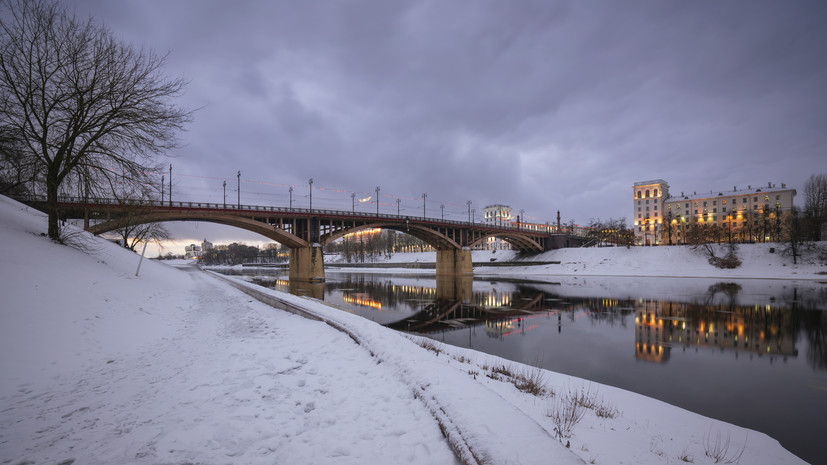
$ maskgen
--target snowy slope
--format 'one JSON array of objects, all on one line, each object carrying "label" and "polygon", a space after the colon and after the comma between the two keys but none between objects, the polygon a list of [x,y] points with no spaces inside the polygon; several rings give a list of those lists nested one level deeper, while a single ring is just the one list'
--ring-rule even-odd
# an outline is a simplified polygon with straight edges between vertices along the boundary
[{"label": "snowy slope", "polygon": [[[681,463],[690,457],[695,464],[714,463],[706,454],[717,437],[733,439],[725,457],[732,458],[743,448],[740,464],[803,463],[766,435],[709,419],[642,396],[412,336],[405,336],[317,301],[280,293],[234,279],[234,283],[304,308],[329,323],[307,319],[268,307],[219,279],[192,267],[174,268],[148,260],[143,263],[140,276],[136,277],[137,255],[81,233],[86,251],[56,245],[39,235],[45,228],[44,217],[0,196],[0,295],[4,296],[0,318],[0,463],[168,464],[377,463],[455,463],[458,455],[468,463]],[[555,425],[548,414],[568,393],[584,393],[614,414],[600,417],[593,405],[562,444],[554,436]],[[517,390],[513,377],[502,372],[535,374],[546,393],[539,396]]]}]

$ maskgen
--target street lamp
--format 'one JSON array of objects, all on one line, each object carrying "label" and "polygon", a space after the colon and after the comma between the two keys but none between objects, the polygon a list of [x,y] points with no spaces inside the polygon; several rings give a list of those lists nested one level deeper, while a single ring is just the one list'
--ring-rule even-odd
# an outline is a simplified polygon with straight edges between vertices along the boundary
[{"label": "street lamp", "polygon": [[312,192],[313,178],[310,178],[309,181],[309,209],[312,214]]},{"label": "street lamp", "polygon": [[355,213],[355,192],[353,192],[351,193],[352,203],[352,213]]},{"label": "street lamp", "polygon": [[239,210],[241,208],[240,199],[240,175],[241,177],[240,169],[237,174],[237,202]]},{"label": "street lamp", "polygon": [[292,202],[293,186],[290,186],[288,190],[289,190],[289,207],[292,211]]},{"label": "street lamp", "polygon": [[376,195],[376,210],[377,216],[379,213],[379,197],[380,187],[378,186],[377,185],[375,189]]},{"label": "street lamp", "polygon": [[475,222],[475,213],[476,209],[473,209],[471,210],[472,214],[472,223]]},{"label": "street lamp", "polygon": [[467,201],[468,213],[468,221],[470,224],[471,220],[471,207],[472,201],[470,200]]},{"label": "street lamp", "polygon": [[445,205],[443,204],[442,203],[440,207],[441,209],[441,219],[444,220],[444,211]]},{"label": "street lamp", "polygon": [[426,218],[426,203],[427,193],[423,193],[422,195],[423,201],[423,219]]},{"label": "street lamp", "polygon": [[170,164],[169,171],[169,204],[171,207],[172,191],[172,164]]},{"label": "street lamp", "polygon": [[522,223],[524,223],[524,214],[525,210],[521,208],[520,213],[520,218],[518,222],[518,227],[522,227]]},{"label": "street lamp", "polygon": [[223,183],[223,205],[226,210],[226,180],[224,180]]},{"label": "street lamp", "polygon": [[162,175],[161,188],[161,204],[163,207],[164,199],[164,193],[165,177],[166,176]]},{"label": "street lamp", "polygon": [[397,206],[397,216],[400,216],[400,212],[401,198],[397,198],[396,200]]}]

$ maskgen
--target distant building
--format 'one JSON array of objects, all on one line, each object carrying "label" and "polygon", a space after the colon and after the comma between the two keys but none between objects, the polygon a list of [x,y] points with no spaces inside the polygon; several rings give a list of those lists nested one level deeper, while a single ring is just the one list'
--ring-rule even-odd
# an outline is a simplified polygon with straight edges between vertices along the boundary
[{"label": "distant building", "polygon": [[[496,226],[509,226],[513,221],[511,214],[511,207],[507,205],[497,204],[492,204],[484,207],[483,223],[487,225]],[[511,245],[499,238],[491,237],[487,239],[483,248],[490,250],[506,250],[511,249]]]},{"label": "distant building", "polygon": [[669,194],[669,186],[663,179],[635,183],[633,189],[635,238],[637,245],[686,244],[687,230],[691,224],[709,225],[733,241],[759,241],[778,240],[782,215],[792,209],[796,191],[782,183],[780,188],[771,182],[764,187],[749,186],[745,189],[734,188],[730,191],[712,191],[700,194],[694,192],[690,195],[683,193],[673,196]]},{"label": "distant building", "polygon": [[196,259],[200,258],[201,254],[201,245],[191,244],[185,247],[185,259]]},{"label": "distant building", "polygon": [[210,242],[205,238],[201,245],[201,250],[202,252],[206,252],[212,250],[214,247],[213,243]]}]

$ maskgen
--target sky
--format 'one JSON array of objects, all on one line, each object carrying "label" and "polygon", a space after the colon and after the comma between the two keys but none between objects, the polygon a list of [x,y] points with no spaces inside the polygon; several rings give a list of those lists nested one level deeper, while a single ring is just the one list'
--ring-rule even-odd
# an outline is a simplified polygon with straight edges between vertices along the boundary
[{"label": "sky", "polygon": [[[189,80],[186,93],[174,102],[195,112],[178,148],[168,154],[173,170],[173,200],[223,202],[236,203],[287,207],[291,199],[293,207],[308,207],[311,177],[314,208],[374,211],[378,185],[380,213],[422,214],[424,192],[427,216],[467,220],[469,199],[478,220],[485,205],[506,204],[532,222],[555,222],[558,209],[563,222],[624,217],[632,223],[632,183],[653,179],[667,180],[673,193],[784,183],[798,190],[800,205],[806,178],[827,169],[827,4],[817,1],[580,2],[576,1],[255,1],[65,0],[65,5],[79,17],[93,16],[126,43],[168,54],[166,74]],[[177,238],[208,238],[214,242],[257,237],[244,232],[207,225],[180,224],[167,227]]]}]

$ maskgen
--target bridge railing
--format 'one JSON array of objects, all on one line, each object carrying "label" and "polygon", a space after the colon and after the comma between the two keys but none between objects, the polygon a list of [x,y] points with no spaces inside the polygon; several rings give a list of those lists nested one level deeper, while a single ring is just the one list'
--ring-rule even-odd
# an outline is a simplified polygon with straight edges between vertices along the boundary
[{"label": "bridge railing", "polygon": [[[551,234],[557,232],[556,227],[549,225],[523,224],[513,222],[502,224],[494,224],[452,220],[448,219],[379,213],[358,212],[342,210],[295,208],[257,205],[245,205],[203,202],[158,200],[146,199],[122,199],[91,197],[81,197],[60,195],[58,199],[59,203],[92,206],[108,205],[121,207],[128,206],[167,208],[182,208],[191,209],[195,208],[234,212],[253,212],[284,213],[306,215],[320,215],[366,219],[385,219],[398,222],[411,221],[443,225],[451,225],[505,231],[518,231],[542,234]],[[13,197],[19,201],[46,202],[46,195],[27,195]]]}]

